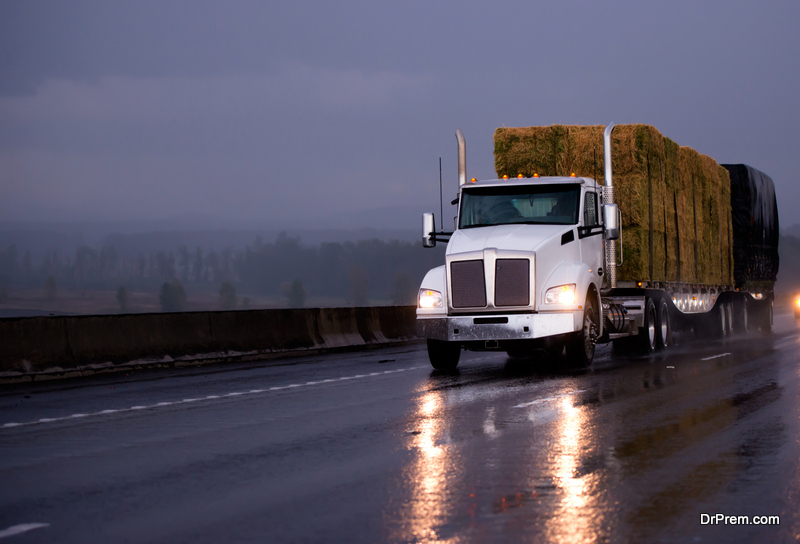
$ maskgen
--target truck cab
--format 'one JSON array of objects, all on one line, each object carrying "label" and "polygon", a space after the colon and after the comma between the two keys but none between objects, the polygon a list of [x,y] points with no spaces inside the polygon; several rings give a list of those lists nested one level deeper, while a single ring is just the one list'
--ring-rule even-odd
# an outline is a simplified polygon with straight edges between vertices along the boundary
[{"label": "truck cab", "polygon": [[[588,366],[593,358],[595,341],[603,332],[600,292],[604,277],[604,223],[601,216],[603,187],[586,177],[541,177],[535,176],[466,182],[459,187],[456,227],[447,244],[445,264],[428,272],[420,285],[417,313],[417,333],[428,340],[429,357],[434,368],[455,368],[462,348],[475,350],[492,349],[514,353],[540,348],[560,352],[566,346],[569,361],[578,366]],[[432,215],[427,214],[423,219],[423,243],[429,247],[437,241]]]}]

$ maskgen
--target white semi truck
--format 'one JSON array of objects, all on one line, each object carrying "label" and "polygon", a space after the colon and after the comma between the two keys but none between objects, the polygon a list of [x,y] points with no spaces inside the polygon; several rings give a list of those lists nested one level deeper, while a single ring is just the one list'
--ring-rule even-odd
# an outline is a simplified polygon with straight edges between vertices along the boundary
[{"label": "white semi truck", "polygon": [[[427,272],[420,286],[417,308],[417,335],[427,339],[429,359],[435,369],[456,369],[462,350],[502,350],[513,356],[522,355],[560,357],[573,367],[584,368],[592,364],[596,344],[615,341],[615,348],[634,348],[646,354],[668,349],[674,328],[725,335],[736,329],[769,331],[772,326],[772,283],[762,282],[757,292],[747,292],[733,285],[706,285],[685,282],[617,281],[618,247],[624,211],[615,204],[612,171],[612,124],[607,125],[603,135],[605,185],[599,185],[593,178],[572,176],[546,177],[533,176],[467,181],[465,143],[461,130],[456,131],[458,143],[458,210],[453,232],[436,232],[434,214],[423,214],[423,245],[428,248],[448,239],[444,264]],[[760,206],[768,197],[752,204]],[[772,226],[777,230],[777,215]]]}]

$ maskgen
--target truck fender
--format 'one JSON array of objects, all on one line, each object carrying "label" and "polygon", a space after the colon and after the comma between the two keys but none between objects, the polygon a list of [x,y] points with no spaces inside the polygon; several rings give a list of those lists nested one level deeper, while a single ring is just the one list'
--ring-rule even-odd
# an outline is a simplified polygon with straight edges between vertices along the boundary
[{"label": "truck fender", "polygon": [[437,291],[442,294],[444,302],[442,309],[423,309],[417,308],[417,314],[423,313],[427,315],[434,314],[446,314],[447,310],[447,294],[445,286],[446,285],[445,266],[443,265],[432,269],[427,272],[420,286],[420,290],[427,289]]},{"label": "truck fender", "polygon": [[576,284],[576,305],[583,305],[589,291],[592,288],[598,326],[598,334],[602,335],[603,331],[602,306],[596,276],[585,263],[577,261],[563,263],[555,268],[540,291],[540,299],[543,303],[546,291],[550,288],[560,285],[568,284],[572,283]]}]

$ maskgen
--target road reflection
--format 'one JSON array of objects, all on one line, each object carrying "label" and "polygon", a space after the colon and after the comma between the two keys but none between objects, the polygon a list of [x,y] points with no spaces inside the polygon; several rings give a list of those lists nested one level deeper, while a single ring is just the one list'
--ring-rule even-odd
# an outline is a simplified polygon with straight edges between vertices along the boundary
[{"label": "road reflection", "polygon": [[554,436],[555,441],[553,450],[554,454],[550,477],[560,491],[552,516],[546,526],[547,541],[570,543],[596,542],[603,531],[603,515],[597,504],[598,498],[597,492],[592,492],[596,487],[597,472],[586,471],[582,460],[590,446],[588,411],[585,406],[576,406],[574,396],[558,399],[560,416],[556,422]]},{"label": "road reflection", "polygon": [[461,468],[454,445],[449,441],[445,416],[446,393],[439,391],[427,391],[418,397],[414,415],[416,421],[413,439],[409,447],[414,451],[414,460],[409,467],[405,478],[410,495],[404,517],[407,524],[404,532],[411,535],[410,541],[417,542],[444,543],[461,541],[455,536],[442,534],[441,527],[452,514],[453,505],[450,497],[453,486],[459,485]]}]

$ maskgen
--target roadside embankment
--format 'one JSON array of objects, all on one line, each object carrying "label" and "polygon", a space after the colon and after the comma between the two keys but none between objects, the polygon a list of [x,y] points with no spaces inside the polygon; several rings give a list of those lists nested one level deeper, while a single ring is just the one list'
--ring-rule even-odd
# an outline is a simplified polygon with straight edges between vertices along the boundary
[{"label": "roadside embankment", "polygon": [[76,376],[99,372],[155,366],[181,366],[213,362],[249,360],[319,350],[376,345],[405,341],[415,338],[414,306],[391,307],[329,308],[202,312],[80,316],[33,317],[0,319],[0,382],[12,382]]}]

